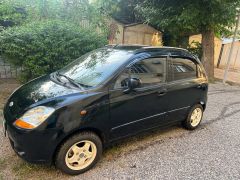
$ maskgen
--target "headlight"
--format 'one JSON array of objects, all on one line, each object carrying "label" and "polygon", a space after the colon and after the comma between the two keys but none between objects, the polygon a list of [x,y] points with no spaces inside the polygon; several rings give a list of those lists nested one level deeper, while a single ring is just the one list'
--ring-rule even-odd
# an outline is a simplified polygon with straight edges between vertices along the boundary
[{"label": "headlight", "polygon": [[54,108],[42,106],[37,106],[39,107],[36,107],[27,111],[25,114],[14,122],[14,125],[17,127],[25,129],[33,129],[37,127],[45,121],[55,110]]}]

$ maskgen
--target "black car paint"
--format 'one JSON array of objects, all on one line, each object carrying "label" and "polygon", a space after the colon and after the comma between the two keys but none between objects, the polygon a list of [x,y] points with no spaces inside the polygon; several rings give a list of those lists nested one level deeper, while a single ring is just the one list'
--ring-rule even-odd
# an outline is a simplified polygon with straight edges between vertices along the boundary
[{"label": "black car paint", "polygon": [[[114,48],[128,51],[132,51],[133,55],[124,65],[103,84],[94,88],[90,88],[85,91],[71,87],[66,87],[55,82],[51,79],[51,75],[46,75],[36,79],[22,86],[12,94],[5,106],[4,111],[4,117],[6,121],[7,131],[12,145],[17,154],[27,161],[36,163],[40,162],[51,163],[58,146],[66,139],[73,134],[82,130],[91,130],[98,134],[106,145],[124,137],[149,129],[168,124],[174,121],[180,121],[184,119],[190,107],[195,104],[200,103],[205,107],[207,100],[207,78],[202,78],[172,82],[167,82],[158,86],[142,89],[138,88],[133,91],[125,94],[122,89],[113,89],[113,83],[121,72],[135,62],[145,58],[154,57],[164,57],[169,58],[173,56],[187,57],[192,59],[202,67],[200,61],[185,50],[173,48],[147,48],[139,46],[135,47],[131,46],[119,46]],[[39,105],[53,107],[57,110],[46,121],[34,130],[25,130],[14,127],[13,122],[28,110]],[[87,114],[83,117],[80,113],[81,110],[86,110]],[[9,102],[14,102],[13,106],[9,108]]]}]

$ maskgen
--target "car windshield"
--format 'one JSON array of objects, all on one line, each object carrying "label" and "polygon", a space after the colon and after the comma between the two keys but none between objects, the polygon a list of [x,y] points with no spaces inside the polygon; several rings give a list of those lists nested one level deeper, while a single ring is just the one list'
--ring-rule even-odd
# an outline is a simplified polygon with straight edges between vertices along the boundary
[{"label": "car windshield", "polygon": [[75,82],[86,87],[91,87],[96,86],[102,83],[110,76],[121,66],[130,58],[132,54],[131,51],[126,51],[115,49],[109,48],[101,48],[103,49],[98,49],[87,54],[77,59],[62,69],[58,71],[58,73],[66,76],[71,79]]}]

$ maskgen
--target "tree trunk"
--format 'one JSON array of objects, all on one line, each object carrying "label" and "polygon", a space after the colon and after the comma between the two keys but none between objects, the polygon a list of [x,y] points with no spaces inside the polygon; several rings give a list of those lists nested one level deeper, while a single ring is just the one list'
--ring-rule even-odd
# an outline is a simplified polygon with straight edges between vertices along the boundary
[{"label": "tree trunk", "polygon": [[206,71],[209,79],[210,81],[214,80],[214,36],[215,38],[214,31],[212,30],[202,31],[202,48],[203,52],[202,61]]}]

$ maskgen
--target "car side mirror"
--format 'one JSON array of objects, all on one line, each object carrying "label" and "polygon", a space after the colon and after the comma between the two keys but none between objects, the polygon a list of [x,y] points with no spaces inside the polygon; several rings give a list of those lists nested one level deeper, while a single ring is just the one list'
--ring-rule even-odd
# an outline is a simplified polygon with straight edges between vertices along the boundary
[{"label": "car side mirror", "polygon": [[127,89],[123,92],[128,93],[133,90],[141,86],[141,82],[140,79],[136,78],[129,78],[127,82]]}]

